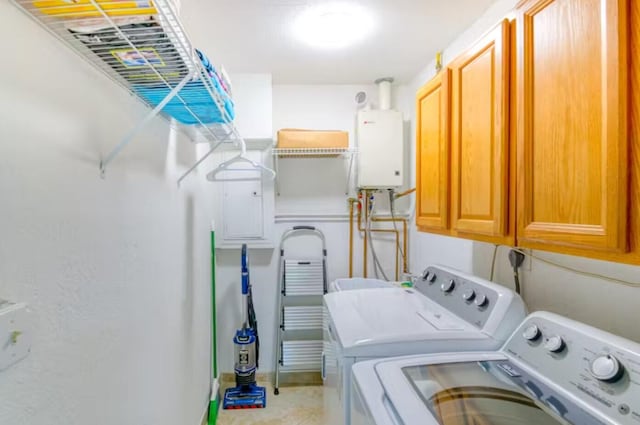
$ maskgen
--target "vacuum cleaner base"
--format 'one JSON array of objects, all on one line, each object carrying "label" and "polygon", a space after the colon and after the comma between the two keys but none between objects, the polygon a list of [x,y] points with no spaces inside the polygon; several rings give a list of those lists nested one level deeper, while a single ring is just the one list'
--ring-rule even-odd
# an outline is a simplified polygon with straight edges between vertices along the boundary
[{"label": "vacuum cleaner base", "polygon": [[266,408],[266,392],[265,387],[260,387],[254,383],[249,385],[237,387],[229,388],[225,391],[223,405],[223,409],[239,409],[262,408]]}]

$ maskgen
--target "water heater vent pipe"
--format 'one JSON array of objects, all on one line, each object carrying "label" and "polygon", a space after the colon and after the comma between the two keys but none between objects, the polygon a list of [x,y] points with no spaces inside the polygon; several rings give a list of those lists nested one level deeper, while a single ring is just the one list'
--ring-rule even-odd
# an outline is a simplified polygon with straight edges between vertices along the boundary
[{"label": "water heater vent pipe", "polygon": [[395,79],[391,77],[378,78],[375,82],[378,86],[379,92],[379,109],[383,110],[387,110],[391,109],[391,85]]}]

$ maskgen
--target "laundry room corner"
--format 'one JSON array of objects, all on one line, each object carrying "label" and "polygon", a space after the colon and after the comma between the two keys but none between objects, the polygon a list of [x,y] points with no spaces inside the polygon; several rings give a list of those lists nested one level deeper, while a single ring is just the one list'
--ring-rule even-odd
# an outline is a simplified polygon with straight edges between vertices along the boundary
[{"label": "laundry room corner", "polygon": [[[345,193],[347,175],[346,160],[339,158],[281,158],[279,162],[279,177],[280,193],[275,195],[275,205],[273,247],[252,249],[249,243],[251,273],[262,346],[260,357],[260,372],[271,380],[275,371],[276,353],[275,345],[279,316],[277,309],[280,255],[278,251],[281,235],[296,225],[314,226],[325,234],[327,247],[327,278],[329,282],[349,274],[348,256],[349,210],[348,199],[356,196],[353,192]],[[369,103],[376,104],[379,90],[375,84],[363,85],[281,84],[273,83],[273,131],[284,128],[310,128],[347,131],[355,145],[355,125],[354,114],[358,107],[355,97],[360,92],[367,93]],[[217,265],[218,351],[220,372],[228,377],[233,373],[234,360],[231,342],[240,321],[240,249],[217,249]],[[303,236],[300,240],[292,240],[288,247],[295,257],[303,258],[317,256],[320,249],[317,241]],[[405,112],[410,105],[412,96],[404,85],[395,85],[393,89],[393,104]],[[362,274],[362,240],[358,232],[354,238],[353,271],[355,277]],[[394,258],[395,241],[381,236],[375,242],[381,258]],[[399,215],[409,218],[413,204],[409,199],[400,199],[396,206]],[[380,214],[388,214],[388,200],[381,197]],[[394,262],[390,260],[383,263],[388,274],[393,276]],[[411,137],[405,131],[407,148]],[[374,276],[373,267],[369,264],[369,275]]]},{"label": "laundry room corner", "polygon": [[640,277],[640,0],[0,0],[0,191],[0,425],[640,425]]}]

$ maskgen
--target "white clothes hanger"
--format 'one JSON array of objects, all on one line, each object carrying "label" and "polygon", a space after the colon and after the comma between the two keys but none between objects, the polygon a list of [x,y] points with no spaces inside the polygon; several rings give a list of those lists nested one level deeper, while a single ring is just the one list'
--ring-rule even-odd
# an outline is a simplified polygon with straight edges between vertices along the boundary
[{"label": "white clothes hanger", "polygon": [[[208,173],[206,177],[208,181],[261,181],[265,173],[271,181],[274,179],[276,175],[275,171],[261,164],[246,157],[246,145],[243,139],[239,138],[241,153],[222,163],[213,170]],[[238,168],[228,168],[232,165],[238,163],[250,164],[250,167]],[[244,173],[248,172],[253,173],[259,172],[260,174],[256,176],[247,177]],[[223,174],[233,174],[235,173],[241,173],[236,177],[226,176]],[[219,176],[220,172],[224,175]]]}]

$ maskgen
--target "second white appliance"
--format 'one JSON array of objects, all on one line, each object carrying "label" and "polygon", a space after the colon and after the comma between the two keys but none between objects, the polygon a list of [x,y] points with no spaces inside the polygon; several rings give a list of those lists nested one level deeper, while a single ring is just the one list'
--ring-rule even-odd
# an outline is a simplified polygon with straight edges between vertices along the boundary
[{"label": "second white appliance", "polygon": [[325,412],[330,423],[350,425],[351,381],[350,376],[352,366],[357,362],[370,359],[422,353],[432,353],[498,349],[527,313],[521,298],[511,290],[483,279],[441,266],[431,266],[426,269],[422,279],[412,288],[371,289],[364,291],[346,291],[324,295],[324,301],[327,312],[324,347],[322,358],[322,372],[324,383],[329,388],[325,392]]},{"label": "second white appliance", "polygon": [[640,421],[640,345],[575,321],[551,313],[540,312],[529,315],[501,350],[490,352],[436,354],[376,360],[358,363],[353,369],[354,393],[352,412],[354,425],[456,425],[460,424],[525,425],[637,425]]}]

